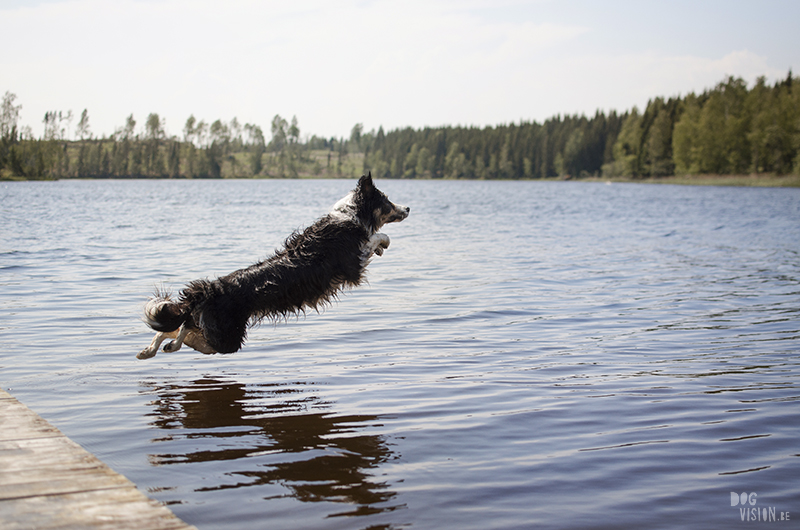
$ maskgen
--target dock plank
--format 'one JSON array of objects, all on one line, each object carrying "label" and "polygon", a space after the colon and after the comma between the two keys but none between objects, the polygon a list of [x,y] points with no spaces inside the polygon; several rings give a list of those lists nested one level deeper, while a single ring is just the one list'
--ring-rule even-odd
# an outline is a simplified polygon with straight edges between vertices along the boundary
[{"label": "dock plank", "polygon": [[5,530],[69,530],[74,529],[113,530],[184,530],[191,528],[176,517],[169,509],[155,501],[149,499],[134,488],[100,490],[58,495],[29,497],[10,501],[0,501],[0,526]]},{"label": "dock plank", "polygon": [[5,441],[0,441],[0,484],[2,484],[6,473],[42,469],[49,469],[91,467],[95,467],[104,465],[99,459],[84,450],[77,444],[64,436],[35,439],[28,439]]},{"label": "dock plank", "polygon": [[9,394],[0,388],[0,527],[4,530],[97,529],[134,530],[197,530],[175,516],[168,508],[140,492],[132,482],[115,472]]},{"label": "dock plank", "polygon": [[26,439],[64,436],[61,432],[25,406],[15,399],[0,399],[0,441],[20,439]]}]

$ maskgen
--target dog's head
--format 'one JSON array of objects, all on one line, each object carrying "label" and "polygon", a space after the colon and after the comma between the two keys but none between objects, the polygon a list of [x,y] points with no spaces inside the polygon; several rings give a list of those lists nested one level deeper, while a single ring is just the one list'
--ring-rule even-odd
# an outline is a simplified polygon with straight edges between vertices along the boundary
[{"label": "dog's head", "polygon": [[341,213],[354,216],[374,234],[385,224],[404,220],[409,215],[410,207],[397,205],[389,201],[385,194],[375,187],[370,173],[360,178],[356,187],[350,194],[341,200],[334,206],[334,210]]}]

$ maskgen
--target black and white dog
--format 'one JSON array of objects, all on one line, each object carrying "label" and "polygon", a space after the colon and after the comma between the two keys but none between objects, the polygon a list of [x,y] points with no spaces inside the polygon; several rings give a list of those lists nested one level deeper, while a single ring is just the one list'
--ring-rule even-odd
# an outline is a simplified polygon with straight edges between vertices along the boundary
[{"label": "black and white dog", "polygon": [[159,293],[147,302],[144,311],[145,322],[157,332],[151,344],[137,355],[140,360],[155,356],[161,343],[168,338],[174,339],[163,347],[164,352],[176,352],[184,343],[202,353],[231,353],[240,349],[245,339],[248,325],[266,318],[278,318],[301,312],[308,308],[316,309],[330,301],[344,288],[359,285],[364,278],[366,268],[373,254],[381,255],[390,243],[389,237],[378,231],[384,224],[401,221],[408,216],[410,208],[393,204],[374,184],[370,174],[360,178],[355,189],[334,205],[333,210],[302,232],[296,232],[285,241],[284,248],[265,260],[212,281],[198,280],[191,282],[173,299],[167,294]]}]

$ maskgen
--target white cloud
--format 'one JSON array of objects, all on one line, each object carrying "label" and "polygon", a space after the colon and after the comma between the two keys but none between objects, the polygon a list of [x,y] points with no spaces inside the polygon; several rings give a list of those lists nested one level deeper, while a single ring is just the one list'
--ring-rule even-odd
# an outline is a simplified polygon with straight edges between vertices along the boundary
[{"label": "white cloud", "polygon": [[602,53],[591,44],[599,33],[587,27],[543,19],[488,19],[480,14],[497,2],[436,2],[431,0],[355,2],[230,0],[224,4],[207,0],[74,0],[0,11],[0,47],[7,51],[0,60],[0,91],[10,90],[18,95],[24,122],[41,131],[40,117],[48,110],[88,109],[93,131],[111,133],[132,112],[141,124],[150,111],[166,118],[169,132],[178,135],[189,113],[206,120],[237,118],[267,127],[273,115],[298,116],[303,133],[346,135],[353,124],[362,121],[367,128],[456,124],[484,125],[526,119],[541,120],[558,113],[593,112],[595,108],[624,110],[658,95],[673,95],[712,86],[728,73],[752,80],[759,75],[783,77],[768,66],[768,59],[747,51],[732,52],[719,59],[648,52]]},{"label": "white cloud", "polygon": [[719,59],[690,56],[674,56],[645,52],[615,56],[593,55],[572,58],[569,64],[553,64],[543,65],[556,79],[560,79],[563,90],[558,93],[553,93],[550,102],[560,108],[561,113],[590,112],[594,109],[623,111],[637,105],[641,110],[650,99],[659,96],[667,98],[710,89],[730,75],[741,77],[751,84],[761,74],[771,79],[783,78],[786,72],[770,67],[766,58],[745,50],[732,52]]}]

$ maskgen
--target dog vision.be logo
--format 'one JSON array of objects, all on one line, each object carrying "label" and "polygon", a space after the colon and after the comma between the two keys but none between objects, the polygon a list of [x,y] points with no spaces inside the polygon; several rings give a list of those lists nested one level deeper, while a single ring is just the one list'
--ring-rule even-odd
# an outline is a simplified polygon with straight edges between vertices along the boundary
[{"label": "dog vision.be logo", "polygon": [[758,494],[754,492],[748,494],[745,492],[742,493],[730,492],[731,507],[742,506],[739,508],[741,521],[790,521],[790,512],[786,511],[778,512],[775,506],[766,507],[756,506]]}]

